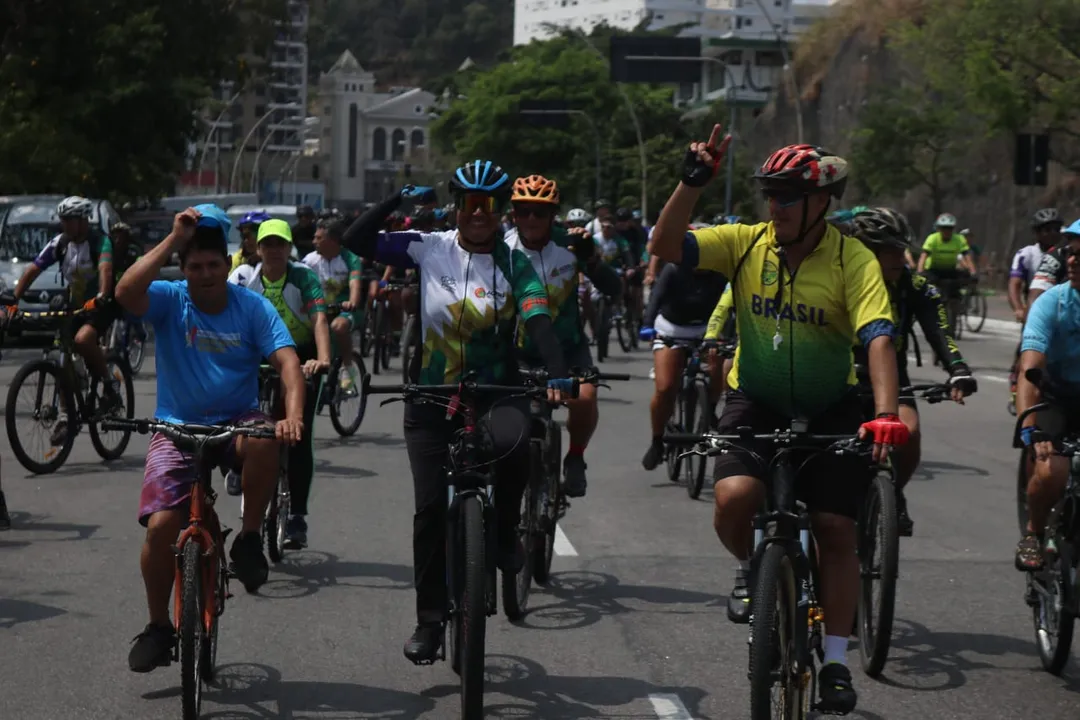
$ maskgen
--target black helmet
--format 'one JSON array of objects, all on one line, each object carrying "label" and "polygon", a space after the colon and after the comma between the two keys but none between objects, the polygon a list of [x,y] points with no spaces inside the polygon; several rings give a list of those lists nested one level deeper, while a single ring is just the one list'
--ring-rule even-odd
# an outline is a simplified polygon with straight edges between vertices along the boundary
[{"label": "black helmet", "polygon": [[477,159],[460,167],[453,173],[449,183],[451,194],[458,195],[473,193],[491,195],[497,198],[501,203],[505,203],[509,198],[512,186],[510,176],[500,167],[492,162]]},{"label": "black helmet", "polygon": [[1064,224],[1056,208],[1044,208],[1035,212],[1032,221],[1032,225],[1033,229],[1038,229],[1050,225],[1063,226]]},{"label": "black helmet", "polygon": [[850,221],[850,234],[868,245],[888,246],[909,250],[914,247],[915,235],[904,215],[890,208],[868,208],[855,214]]},{"label": "black helmet", "polygon": [[633,220],[633,216],[632,211],[626,208],[621,207],[616,210],[615,215],[615,220],[618,222],[629,222]]}]

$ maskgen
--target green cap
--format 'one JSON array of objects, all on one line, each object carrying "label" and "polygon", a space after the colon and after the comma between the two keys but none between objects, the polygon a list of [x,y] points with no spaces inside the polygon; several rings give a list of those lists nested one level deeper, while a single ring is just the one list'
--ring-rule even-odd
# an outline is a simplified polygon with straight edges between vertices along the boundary
[{"label": "green cap", "polygon": [[272,237],[279,237],[292,244],[292,239],[291,228],[284,220],[278,219],[272,219],[263,222],[259,227],[257,238],[257,242],[262,242],[265,238]]}]

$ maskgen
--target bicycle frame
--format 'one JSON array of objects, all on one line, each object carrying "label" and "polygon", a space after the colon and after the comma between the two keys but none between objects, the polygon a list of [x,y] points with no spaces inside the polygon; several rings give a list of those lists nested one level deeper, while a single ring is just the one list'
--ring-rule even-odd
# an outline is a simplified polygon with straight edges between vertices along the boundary
[{"label": "bicycle frame", "polygon": [[[204,602],[203,625],[207,633],[211,632],[216,610],[216,586],[215,577],[219,569],[218,563],[224,561],[223,551],[216,538],[221,537],[220,521],[213,507],[216,495],[211,488],[212,466],[206,459],[201,448],[197,453],[196,472],[197,479],[192,488],[188,525],[181,533],[176,542],[177,565],[174,583],[174,627],[179,634],[182,614],[183,584],[183,570],[181,562],[185,545],[190,542],[199,543],[203,555],[214,560],[202,565]],[[174,649],[174,660],[179,660],[179,642]],[[216,533],[211,532],[207,525],[217,527]]]}]

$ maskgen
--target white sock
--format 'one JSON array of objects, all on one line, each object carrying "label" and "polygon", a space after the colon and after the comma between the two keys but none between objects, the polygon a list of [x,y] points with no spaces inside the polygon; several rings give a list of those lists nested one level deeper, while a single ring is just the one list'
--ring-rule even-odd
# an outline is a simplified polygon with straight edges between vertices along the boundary
[{"label": "white sock", "polygon": [[849,641],[848,637],[826,635],[824,641],[825,664],[836,663],[846,666],[846,654]]}]

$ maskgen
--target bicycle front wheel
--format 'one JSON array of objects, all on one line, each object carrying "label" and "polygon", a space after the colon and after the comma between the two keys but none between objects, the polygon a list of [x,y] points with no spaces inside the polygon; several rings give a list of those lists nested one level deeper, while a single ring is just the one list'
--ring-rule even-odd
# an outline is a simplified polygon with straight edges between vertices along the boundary
[{"label": "bicycle front wheel", "polygon": [[[55,472],[63,465],[75,444],[75,424],[70,419],[75,410],[75,398],[60,367],[50,360],[41,359],[29,362],[22,366],[11,380],[7,395],[7,406],[4,411],[4,422],[15,458],[25,468],[36,475],[45,475]],[[28,438],[19,432],[18,421],[32,420],[36,434]],[[70,418],[62,435],[57,426],[65,413]]]},{"label": "bicycle front wheel", "polygon": [[[686,460],[686,485],[688,496],[692,499],[697,499],[703,487],[707,469],[708,455],[690,455]],[[693,432],[698,435],[703,435],[710,430],[712,415],[712,410],[710,406],[708,387],[705,383],[695,383],[696,393],[696,406]]]},{"label": "bicycle front wheel", "polygon": [[525,614],[531,588],[534,562],[533,556],[537,547],[536,540],[544,535],[539,529],[541,508],[538,490],[544,481],[544,465],[537,443],[530,442],[530,478],[523,496],[518,532],[526,552],[524,567],[517,574],[511,575],[501,572],[501,581],[504,612],[507,618],[512,621],[520,620]]},{"label": "bicycle front wheel", "polygon": [[291,507],[291,500],[287,469],[287,450],[283,446],[280,452],[278,482],[267,509],[264,521],[264,530],[267,542],[267,548],[269,559],[275,563],[280,563],[284,556],[286,547],[286,527]]},{"label": "bicycle front wheel", "polygon": [[117,430],[103,431],[98,423],[110,416],[130,419],[134,418],[134,393],[132,373],[127,361],[119,353],[108,356],[106,362],[110,378],[119,384],[121,393],[122,406],[99,417],[99,409],[103,401],[103,386],[96,378],[92,381],[87,398],[88,412],[90,419],[88,426],[91,442],[96,452],[104,461],[114,461],[121,457],[129,444],[131,436],[131,430]]},{"label": "bicycle front wheel", "polygon": [[[368,373],[362,356],[358,351],[352,350],[352,357],[353,363],[356,370],[356,379],[349,389],[343,389],[338,382],[338,386],[324,390],[331,393],[330,410],[330,417],[331,423],[337,433],[342,437],[352,436],[356,433],[364,418],[368,399],[366,390]],[[340,380],[341,373],[347,372],[343,365],[338,374]]]},{"label": "bicycle front wheel", "polygon": [[205,638],[204,615],[204,606],[201,546],[194,540],[185,543],[182,554],[182,578],[179,626],[180,659],[182,680],[182,717],[186,720],[198,720],[202,696],[202,674],[203,646]]},{"label": "bicycle front wheel", "polygon": [[1036,592],[1038,599],[1033,609],[1033,615],[1036,643],[1043,668],[1051,674],[1060,675],[1069,659],[1074,630],[1075,619],[1072,608],[1074,604],[1072,576],[1074,572],[1071,553],[1068,545],[1059,542],[1057,554],[1047,560],[1047,566],[1037,579],[1029,579],[1029,583],[1034,582],[1042,585],[1043,592]]},{"label": "bicycle front wheel", "polygon": [[485,551],[486,540],[483,517],[484,506],[478,497],[473,496],[465,499],[460,506],[460,521],[462,525],[463,561],[461,568],[463,572],[463,590],[460,611],[460,646],[457,650],[460,656],[461,704],[462,720],[481,720],[483,713],[484,674],[487,602],[486,596],[487,574]]},{"label": "bicycle front wheel", "polygon": [[877,677],[883,669],[887,659],[894,616],[899,557],[899,537],[896,492],[891,473],[882,472],[875,477],[868,494],[859,526],[858,551],[861,587],[858,610],[860,652],[863,669],[869,677]]},{"label": "bicycle front wheel", "polygon": [[782,544],[774,543],[767,548],[761,559],[752,596],[752,639],[750,653],[751,720],[792,720],[804,718],[809,708],[811,682],[804,675],[797,653],[796,633],[807,633],[807,625],[798,623],[797,594],[795,572],[786,549]]}]

